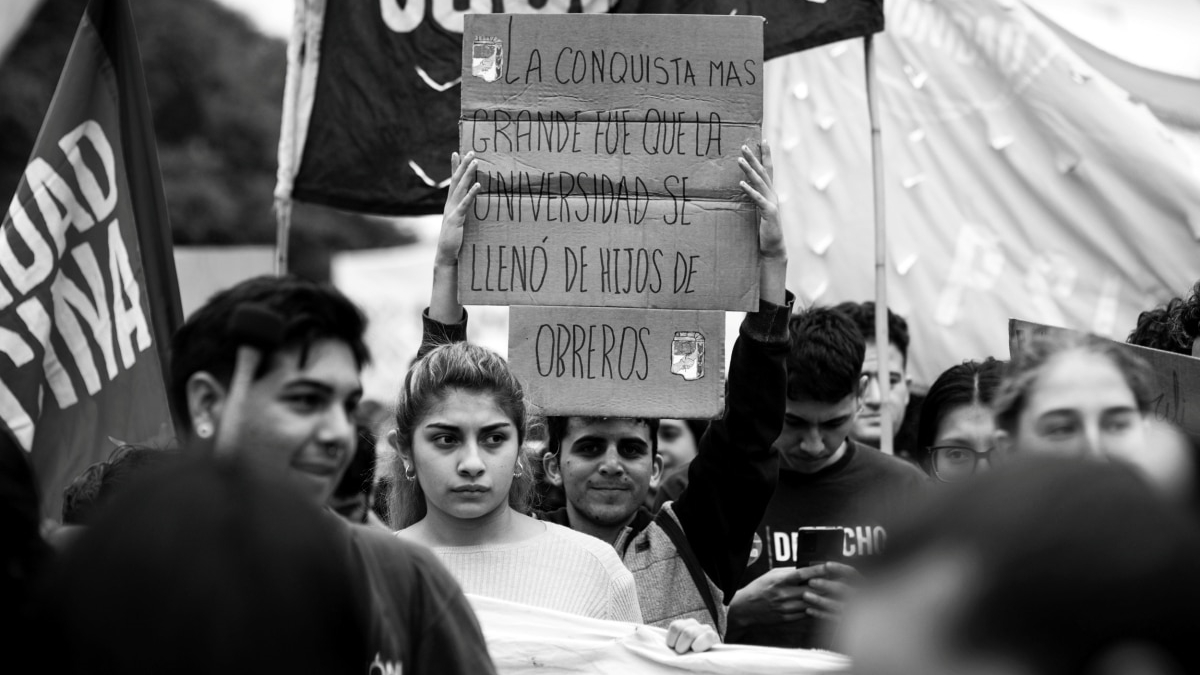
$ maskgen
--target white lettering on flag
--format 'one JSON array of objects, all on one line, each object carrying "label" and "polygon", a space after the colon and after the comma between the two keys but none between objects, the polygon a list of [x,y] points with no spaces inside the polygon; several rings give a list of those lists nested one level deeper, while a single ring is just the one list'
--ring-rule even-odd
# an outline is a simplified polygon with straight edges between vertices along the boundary
[{"label": "white lettering on flag", "polygon": [[[397,33],[407,33],[416,29],[422,22],[426,14],[427,3],[432,3],[432,16],[439,26],[446,31],[462,34],[464,27],[464,16],[469,13],[493,13],[493,0],[471,0],[467,8],[458,9],[454,0],[380,0],[381,19],[389,29]],[[529,0],[506,0],[496,9],[496,13],[531,13],[564,14],[569,12],[573,0],[547,0],[537,7]],[[583,13],[603,14],[609,11],[614,4],[615,0],[580,0],[579,5]]]},{"label": "white lettering on flag", "polygon": [[[137,349],[140,353],[151,345],[151,336],[147,321],[141,307],[139,285],[133,274],[127,251],[120,233],[118,220],[114,220],[110,225],[109,230],[110,276],[114,285],[113,302],[113,316],[117,339],[125,368],[131,368],[137,359],[130,342],[131,333],[137,331]],[[124,303],[122,291],[129,301],[129,306]]]},{"label": "white lettering on flag", "polygon": [[105,287],[98,262],[90,245],[84,243],[74,249],[72,254],[83,275],[91,294],[90,300],[71,279],[60,273],[52,289],[54,296],[55,314],[59,329],[73,356],[89,394],[94,394],[102,387],[91,350],[86,342],[75,312],[84,319],[90,330],[90,334],[102,353],[109,381],[116,377],[118,371],[114,353],[109,306],[105,300]]},{"label": "white lettering on flag", "polygon": [[[16,298],[0,283],[0,311],[18,302],[15,312],[29,332],[28,337],[10,328],[0,328],[0,350],[12,361],[15,372],[30,366],[38,358],[30,337],[41,347],[43,375],[60,410],[77,404],[83,393],[76,391],[71,369],[77,372],[87,396],[93,396],[137,362],[137,355],[150,347],[153,340],[141,302],[141,292],[115,212],[118,201],[117,170],[113,148],[100,124],[88,119],[57,142],[65,158],[33,157],[24,175],[31,196],[23,204],[15,195],[4,224],[5,238],[0,241],[0,268],[18,294]],[[33,398],[29,392],[12,391],[11,382],[0,382],[0,417],[26,451],[32,450],[36,420],[42,408],[43,384],[38,383],[35,402],[24,405]],[[72,225],[81,235],[107,220],[103,240],[69,242],[67,235]],[[73,168],[79,193],[53,168],[69,165]],[[62,362],[51,336],[57,332],[70,358]],[[42,231],[25,207],[35,202],[46,231]],[[108,265],[104,267],[94,248],[107,243]],[[68,250],[78,274],[65,264]],[[103,375],[96,364],[96,351],[103,360]],[[39,288],[54,273],[50,289]]]},{"label": "white lettering on flag", "polygon": [[[27,452],[32,448],[34,425],[32,420],[22,407],[20,402],[6,384],[0,378],[0,416],[11,431],[22,448]],[[14,331],[0,327],[0,351],[6,355],[18,369],[33,361],[34,353],[24,340]]]},{"label": "white lettering on flag", "polygon": [[12,230],[30,250],[31,258],[28,265],[23,264],[17,257],[12,247],[5,241],[5,245],[0,246],[0,267],[10,280],[19,294],[26,294],[48,277],[54,266],[55,256],[49,244],[30,219],[15,195],[8,212]]},{"label": "white lettering on flag", "polygon": [[[103,221],[115,208],[118,194],[116,184],[115,159],[112,147],[99,124],[92,120],[88,120],[60,140],[59,145],[74,168],[76,177],[83,195],[95,215],[96,221]],[[78,143],[84,136],[88,139],[99,156],[107,179],[106,191],[101,189],[93,171],[85,164]]]},{"label": "white lettering on flag", "polygon": [[50,339],[52,324],[50,317],[39,298],[31,297],[25,301],[17,308],[17,312],[31,333],[44,349],[43,370],[60,407],[74,405],[77,401],[70,378],[60,361]]}]

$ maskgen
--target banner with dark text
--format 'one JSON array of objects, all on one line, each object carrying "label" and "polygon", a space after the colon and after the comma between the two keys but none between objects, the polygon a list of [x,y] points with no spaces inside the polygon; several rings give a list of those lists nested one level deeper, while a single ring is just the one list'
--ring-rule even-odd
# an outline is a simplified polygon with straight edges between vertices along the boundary
[{"label": "banner with dark text", "polygon": [[378,2],[328,2],[324,0],[297,0],[303,7],[293,39],[284,130],[281,142],[281,169],[276,195],[350,210],[389,215],[409,215],[441,213],[449,174],[449,155],[457,147],[462,37],[465,15],[479,13],[546,14],[582,13],[711,14],[766,17],[764,51],[766,58],[883,30],[883,0],[831,0],[821,3],[796,0],[469,0],[382,0]]}]

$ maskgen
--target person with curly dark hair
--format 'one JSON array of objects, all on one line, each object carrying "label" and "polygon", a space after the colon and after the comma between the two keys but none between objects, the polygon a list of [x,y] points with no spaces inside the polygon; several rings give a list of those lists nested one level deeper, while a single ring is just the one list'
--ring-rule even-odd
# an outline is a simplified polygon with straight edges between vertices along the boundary
[{"label": "person with curly dark hair", "polygon": [[1190,295],[1182,303],[1178,312],[1174,315],[1176,338],[1187,346],[1187,354],[1196,357],[1200,357],[1200,279],[1192,288]]},{"label": "person with curly dark hair", "polygon": [[[1135,327],[1125,339],[1128,344],[1184,355],[1192,355],[1192,340],[1185,340],[1181,325],[1181,315],[1186,306],[1183,299],[1176,297],[1165,304],[1140,313]],[[1196,321],[1200,321],[1200,299],[1195,299],[1196,308],[1193,313],[1197,316]]]}]

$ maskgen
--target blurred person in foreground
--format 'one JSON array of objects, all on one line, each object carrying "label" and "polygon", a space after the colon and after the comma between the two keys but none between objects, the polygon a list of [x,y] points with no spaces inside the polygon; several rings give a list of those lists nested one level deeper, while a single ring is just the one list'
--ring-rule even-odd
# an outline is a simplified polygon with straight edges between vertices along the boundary
[{"label": "blurred person in foreground", "polygon": [[52,551],[40,534],[40,507],[39,494],[33,472],[25,452],[14,440],[0,432],[0,603],[7,620],[0,620],[0,629],[24,623],[20,617],[36,580],[51,558]]},{"label": "blurred person in foreground", "polygon": [[133,444],[126,444],[115,448],[106,460],[91,465],[63,490],[62,524],[47,534],[47,539],[57,550],[70,544],[100,509],[141,475],[163,468],[175,455],[174,451]]},{"label": "blurred person in foreground", "polygon": [[1037,337],[1016,353],[994,400],[998,454],[1017,452],[1090,456],[1123,461],[1137,467],[1160,488],[1187,502],[1195,499],[1191,482],[1181,484],[1170,477],[1178,475],[1195,476],[1196,468],[1191,449],[1165,423],[1154,419],[1154,378],[1149,366],[1128,348],[1118,343],[1092,335]]},{"label": "blurred person in foreground", "polygon": [[958,482],[1003,461],[1002,450],[996,450],[996,429],[991,405],[1005,372],[1006,363],[990,357],[983,361],[969,361],[953,366],[942,373],[930,388],[920,411],[915,459],[930,476],[940,482]]},{"label": "blurred person in foreground", "polygon": [[[355,411],[362,394],[360,371],[370,356],[363,339],[367,322],[358,308],[336,289],[291,277],[257,277],[215,295],[189,318],[172,339],[170,397],[187,448],[195,452],[238,456],[301,491],[313,506],[324,508],[349,464],[355,445]],[[326,512],[336,535],[335,550],[355,582],[368,638],[360,672],[447,673],[494,673],[478,623],[458,584],[426,548],[399,540],[380,528],[349,524],[331,512]]]},{"label": "blurred person in foreground", "polygon": [[272,672],[328,674],[365,672],[366,626],[352,571],[339,553],[337,523],[291,485],[244,462],[206,460],[183,462],[154,475],[136,477],[98,513],[49,573],[38,597],[32,633],[28,664],[36,672],[151,674],[202,674],[232,672]]},{"label": "blurred person in foreground", "polygon": [[897,531],[888,550],[847,612],[842,638],[858,675],[1177,675],[1200,672],[1200,644],[1195,635],[1195,609],[1200,603],[1200,534],[1179,509],[1162,499],[1141,477],[1124,465],[1074,457],[1022,457],[965,483],[949,487],[910,529]]}]

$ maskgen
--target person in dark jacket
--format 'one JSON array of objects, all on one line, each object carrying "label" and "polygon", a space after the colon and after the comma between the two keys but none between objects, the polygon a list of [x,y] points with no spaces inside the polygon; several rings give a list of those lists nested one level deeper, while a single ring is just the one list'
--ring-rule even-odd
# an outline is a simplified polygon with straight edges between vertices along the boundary
[{"label": "person in dark jacket", "polygon": [[367,648],[365,599],[354,592],[354,580],[338,554],[338,523],[279,476],[260,471],[243,459],[175,458],[154,449],[161,461],[154,471],[141,470],[109,497],[51,568],[36,598],[26,656],[30,672],[204,675],[225,672],[279,672],[320,675],[366,673],[361,655]]},{"label": "person in dark jacket", "polygon": [[[786,254],[773,183],[769,148],[763,143],[762,161],[746,147],[739,162],[747,178],[742,187],[759,208],[760,307],[744,319],[730,362],[725,412],[701,438],[698,456],[689,464],[689,487],[676,502],[666,504],[656,516],[643,506],[646,494],[661,479],[662,461],[657,452],[657,419],[550,417],[546,470],[548,480],[564,489],[567,506],[545,515],[547,519],[612,542],[633,573],[645,622],[663,627],[682,620],[725,633],[728,600],[736,590],[749,555],[752,536],[774,489],[778,463],[772,444],[782,428],[786,378],[784,364],[788,350],[787,322],[793,297],[785,290]],[[430,309],[426,313],[423,351],[443,342],[465,340],[467,315],[457,298],[458,255],[462,240],[462,222],[477,188],[456,190],[452,187],[439,241]],[[470,154],[462,159],[469,171]]]}]

